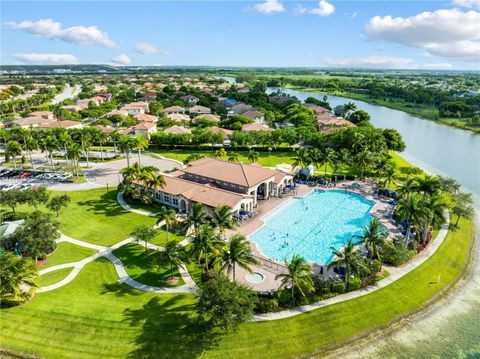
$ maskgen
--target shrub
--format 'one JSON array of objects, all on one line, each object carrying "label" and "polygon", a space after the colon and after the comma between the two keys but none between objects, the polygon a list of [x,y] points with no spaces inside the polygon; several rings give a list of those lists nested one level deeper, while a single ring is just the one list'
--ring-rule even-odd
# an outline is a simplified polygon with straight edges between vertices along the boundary
[{"label": "shrub", "polygon": [[372,275],[374,275],[380,271],[381,269],[381,263],[380,261],[376,259],[377,260],[373,260],[369,266],[369,268],[371,272]]},{"label": "shrub", "polygon": [[383,254],[384,263],[389,264],[394,266],[398,266],[411,260],[416,254],[416,249],[409,249],[407,245],[402,243],[398,243],[393,247],[385,247],[384,250],[384,256]]},{"label": "shrub", "polygon": [[259,302],[258,300],[255,310],[255,311],[259,313],[265,313],[274,312],[278,310],[278,303],[277,299],[273,298],[259,298]]},{"label": "shrub", "polygon": [[319,295],[327,293],[329,293],[331,289],[331,282],[327,279],[321,275],[316,275],[312,277],[314,285],[315,290],[315,294]]},{"label": "shrub", "polygon": [[337,282],[333,282],[331,286],[331,290],[336,293],[344,293],[346,290],[346,286],[344,282],[342,281],[335,281]]},{"label": "shrub", "polygon": [[348,291],[351,291],[359,289],[362,285],[362,282],[360,278],[352,278],[349,280],[348,287]]}]

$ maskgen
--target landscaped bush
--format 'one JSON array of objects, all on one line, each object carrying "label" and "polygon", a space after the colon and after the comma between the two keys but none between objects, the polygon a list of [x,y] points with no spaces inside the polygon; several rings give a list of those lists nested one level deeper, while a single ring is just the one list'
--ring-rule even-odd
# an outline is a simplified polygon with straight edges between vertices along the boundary
[{"label": "landscaped bush", "polygon": [[381,262],[378,260],[374,260],[370,263],[369,267],[371,274],[371,275],[375,275],[377,273],[381,270]]},{"label": "landscaped bush", "polygon": [[346,290],[346,286],[344,282],[342,281],[335,281],[337,282],[333,282],[331,286],[331,290],[336,293],[344,293]]},{"label": "landscaped bush", "polygon": [[407,245],[402,243],[398,243],[393,247],[385,247],[383,257],[384,263],[389,264],[394,266],[398,266],[411,260],[416,254],[416,249],[409,249]]},{"label": "landscaped bush", "polygon": [[315,294],[320,295],[327,293],[330,293],[331,289],[331,281],[327,279],[321,275],[316,275],[312,277],[314,285],[315,290]]},{"label": "landscaped bush", "polygon": [[348,283],[348,291],[351,291],[359,289],[362,285],[362,280],[359,278],[351,278]]},{"label": "landscaped bush", "polygon": [[274,298],[259,298],[259,299],[256,305],[255,312],[260,313],[265,313],[274,312],[278,310],[279,308],[278,300]]}]

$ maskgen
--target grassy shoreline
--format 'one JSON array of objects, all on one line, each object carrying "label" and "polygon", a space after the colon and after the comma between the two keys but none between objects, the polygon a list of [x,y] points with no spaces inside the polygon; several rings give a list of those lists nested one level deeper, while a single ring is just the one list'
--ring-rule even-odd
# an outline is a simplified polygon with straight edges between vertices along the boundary
[{"label": "grassy shoreline", "polygon": [[305,91],[321,94],[343,97],[368,103],[374,105],[381,106],[396,110],[402,111],[421,119],[428,120],[451,127],[472,132],[476,134],[480,134],[480,127],[466,124],[465,122],[458,119],[448,118],[434,118],[436,117],[431,108],[425,107],[426,106],[421,107],[419,112],[399,101],[386,101],[379,99],[373,99],[368,96],[369,95],[350,92],[335,91],[337,92],[330,92],[324,91],[314,88],[287,85],[282,87],[294,90]]}]

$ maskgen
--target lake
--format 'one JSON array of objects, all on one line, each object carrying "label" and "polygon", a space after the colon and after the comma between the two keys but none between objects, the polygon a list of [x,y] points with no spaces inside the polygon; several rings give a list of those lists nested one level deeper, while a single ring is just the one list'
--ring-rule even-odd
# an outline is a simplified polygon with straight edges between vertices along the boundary
[{"label": "lake", "polygon": [[[358,109],[364,110],[370,114],[372,123],[377,127],[396,129],[402,136],[407,146],[406,151],[401,154],[407,161],[424,169],[428,172],[457,179],[467,190],[476,196],[476,208],[480,210],[480,135],[419,118],[404,112],[370,104],[365,102],[341,97],[328,95],[328,101],[332,107],[350,102],[354,102]],[[309,96],[322,100],[324,95],[316,93],[304,91],[281,88],[282,91],[304,101]],[[269,88],[268,92],[275,92],[278,88]]]}]

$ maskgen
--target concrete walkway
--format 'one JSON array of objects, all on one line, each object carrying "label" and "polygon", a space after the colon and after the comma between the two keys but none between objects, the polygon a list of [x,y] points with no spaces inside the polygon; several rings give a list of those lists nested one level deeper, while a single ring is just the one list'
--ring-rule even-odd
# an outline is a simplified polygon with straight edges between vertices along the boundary
[{"label": "concrete walkway", "polygon": [[[119,277],[118,283],[124,283],[141,291],[166,294],[169,293],[194,293],[197,287],[190,275],[184,264],[178,265],[178,270],[185,284],[173,287],[158,287],[146,285],[136,281],[129,276],[123,264],[112,252],[126,244],[130,243],[134,240],[131,237],[119,242],[112,246],[106,247],[78,240],[61,233],[61,237],[57,241],[57,243],[64,242],[69,242],[73,244],[97,250],[98,252],[80,261],[61,264],[38,271],[40,275],[46,274],[58,270],[66,268],[73,268],[71,272],[62,280],[51,285],[39,288],[35,291],[38,293],[46,292],[57,289],[72,282],[84,266],[100,257],[104,257],[108,259],[112,262]],[[164,247],[147,243],[147,248],[160,251],[165,251]],[[193,239],[187,238],[178,244],[181,246],[185,246]],[[158,228],[165,223],[161,222],[154,227]]]},{"label": "concrete walkway", "polygon": [[117,196],[117,200],[121,207],[126,210],[130,211],[137,214],[152,217],[156,217],[156,215],[154,213],[141,210],[135,209],[129,206],[124,199],[123,194],[123,192],[118,192]]},{"label": "concrete walkway", "polygon": [[414,257],[414,259],[407,264],[401,267],[385,267],[391,274],[377,283],[358,290],[342,294],[335,297],[310,304],[278,312],[261,314],[255,316],[255,321],[268,321],[282,319],[291,317],[317,309],[323,307],[342,302],[369,294],[387,286],[418,267],[434,254],[446,237],[449,227],[449,218],[447,218],[447,222],[441,228],[437,236],[431,244],[424,250]]}]

